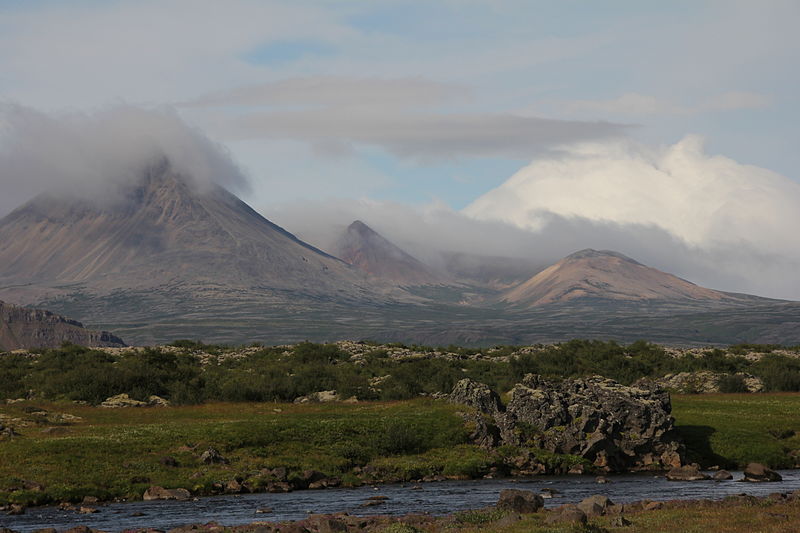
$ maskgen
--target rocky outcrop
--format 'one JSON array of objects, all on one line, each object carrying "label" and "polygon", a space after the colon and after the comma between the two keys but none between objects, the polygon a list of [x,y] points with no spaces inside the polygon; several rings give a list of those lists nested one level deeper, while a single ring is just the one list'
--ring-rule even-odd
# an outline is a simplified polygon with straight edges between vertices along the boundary
[{"label": "rocky outcrop", "polygon": [[501,403],[499,395],[484,384],[465,378],[458,382],[449,396],[450,401],[470,407],[472,411],[462,413],[471,429],[470,440],[483,447],[490,448],[500,445],[502,440],[497,420],[501,418],[505,409]]},{"label": "rocky outcrop", "polygon": [[58,348],[65,342],[93,347],[124,347],[125,343],[118,337],[108,332],[88,330],[79,322],[45,310],[25,308],[0,301],[0,351],[35,348]]},{"label": "rocky outcrop", "polygon": [[[477,424],[472,438],[484,445],[500,443],[533,450],[540,449],[555,453],[580,456],[598,468],[608,471],[620,471],[669,468],[682,465],[683,448],[674,429],[669,394],[655,384],[646,387],[626,387],[612,380],[598,377],[550,382],[537,375],[528,375],[512,389],[510,402],[504,409],[498,396],[486,386],[469,380],[459,381],[450,397],[451,401],[470,406],[475,412],[467,418]],[[496,427],[500,432],[496,439],[491,431]]]},{"label": "rocky outcrop", "polygon": [[731,388],[731,381],[742,388],[741,392],[748,392],[755,393],[764,391],[764,383],[760,378],[746,373],[737,373],[733,374],[707,371],[698,371],[694,372],[682,372],[674,374],[668,374],[655,381],[663,388],[682,394],[733,392],[740,392],[731,390],[720,390],[726,388],[726,383]]},{"label": "rocky outcrop", "polygon": [[169,401],[156,395],[151,395],[146,402],[133,399],[127,393],[123,393],[108,398],[101,403],[99,407],[108,408],[137,407],[165,407],[169,406]]}]

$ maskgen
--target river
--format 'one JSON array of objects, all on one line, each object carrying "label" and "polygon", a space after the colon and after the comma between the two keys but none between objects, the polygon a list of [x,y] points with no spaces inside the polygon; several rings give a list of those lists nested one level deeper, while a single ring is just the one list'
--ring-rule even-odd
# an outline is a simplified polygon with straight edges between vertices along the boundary
[{"label": "river", "polygon": [[[224,525],[239,525],[261,520],[275,521],[304,519],[309,513],[331,513],[345,511],[353,515],[425,513],[440,515],[462,510],[480,508],[495,504],[502,489],[511,488],[525,489],[542,492],[544,488],[559,491],[553,498],[544,500],[546,508],[576,502],[594,494],[604,494],[617,504],[638,500],[717,499],[736,494],[766,495],[775,492],[788,492],[800,489],[800,470],[779,471],[784,481],[772,483],[746,483],[730,481],[669,482],[662,477],[642,474],[611,476],[609,484],[596,484],[594,476],[540,476],[535,478],[436,482],[419,485],[409,484],[396,484],[274,494],[225,495],[200,498],[189,501],[163,501],[115,503],[97,506],[99,513],[84,515],[51,507],[30,508],[20,516],[0,516],[0,526],[26,533],[40,528],[53,527],[60,530],[80,525],[108,531],[119,531],[146,526],[164,530],[181,525],[214,521]],[[381,505],[362,507],[369,497],[378,495],[388,497]],[[733,472],[735,480],[741,478],[741,472]],[[269,513],[258,513],[258,509],[271,509]]]}]

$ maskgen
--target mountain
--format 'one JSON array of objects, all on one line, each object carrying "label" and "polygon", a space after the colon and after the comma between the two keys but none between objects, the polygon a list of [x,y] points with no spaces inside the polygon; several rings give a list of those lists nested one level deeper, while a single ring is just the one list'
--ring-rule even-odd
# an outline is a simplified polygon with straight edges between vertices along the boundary
[{"label": "mountain", "polygon": [[334,253],[344,261],[364,272],[372,278],[401,285],[422,285],[439,283],[441,279],[427,266],[376,232],[359,219],[350,224],[334,246]]},{"label": "mountain", "polygon": [[[502,301],[520,306],[531,307],[590,299],[626,302],[713,304],[737,303],[758,298],[727,293],[701,287],[678,277],[644,265],[622,254],[615,252],[586,249],[568,256],[522,283],[503,293]],[[759,299],[766,302],[771,300]]]},{"label": "mountain", "polygon": [[0,349],[5,351],[45,347],[50,348],[59,347],[64,341],[85,346],[100,347],[124,347],[125,343],[119,338],[105,331],[100,332],[85,329],[81,323],[44,310],[30,309],[25,308],[0,301]]},{"label": "mountain", "polygon": [[124,187],[115,197],[103,201],[41,195],[11,213],[0,221],[0,283],[58,286],[74,285],[95,293],[117,289],[143,289],[171,287],[196,288],[223,286],[229,288],[269,288],[315,294],[358,294],[369,289],[360,274],[342,261],[306,244],[260,215],[224,188],[215,185],[199,186],[173,171],[166,160],[147,169],[139,180]]}]

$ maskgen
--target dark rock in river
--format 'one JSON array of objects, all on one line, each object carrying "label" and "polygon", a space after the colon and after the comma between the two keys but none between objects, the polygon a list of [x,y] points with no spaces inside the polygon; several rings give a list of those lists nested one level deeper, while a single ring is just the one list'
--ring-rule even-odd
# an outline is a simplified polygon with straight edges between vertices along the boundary
[{"label": "dark rock in river", "polygon": [[544,503],[543,497],[531,491],[512,489],[506,489],[501,491],[497,506],[498,509],[507,510],[519,513],[534,513],[543,507]]},{"label": "dark rock in river", "polygon": [[774,482],[781,481],[782,477],[776,472],[772,470],[760,463],[749,463],[743,472],[744,476],[741,481],[754,482]]},{"label": "dark rock in river", "polygon": [[733,479],[733,477],[731,473],[725,470],[719,470],[712,475],[712,479],[716,481],[724,481]]},{"label": "dark rock in river", "polygon": [[[608,471],[623,471],[676,467],[682,464],[683,447],[674,429],[669,394],[656,385],[626,387],[612,380],[598,377],[550,382],[537,375],[528,374],[511,392],[511,400],[504,409],[497,395],[485,385],[467,379],[459,381],[450,397],[451,401],[462,403],[476,410],[477,414],[467,416],[475,425],[473,441],[486,446],[507,445],[544,449],[555,453],[577,455]],[[499,438],[494,432],[499,429]]]},{"label": "dark rock in river", "polygon": [[672,468],[665,476],[668,481],[691,481],[708,480],[709,476],[700,472],[698,465],[685,465],[677,468]]}]

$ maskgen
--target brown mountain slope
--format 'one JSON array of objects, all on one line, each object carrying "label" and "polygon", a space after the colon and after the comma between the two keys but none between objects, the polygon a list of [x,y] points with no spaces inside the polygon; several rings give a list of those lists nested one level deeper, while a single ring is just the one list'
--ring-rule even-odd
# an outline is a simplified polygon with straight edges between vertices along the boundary
[{"label": "brown mountain slope", "polygon": [[0,350],[8,351],[12,350],[45,347],[52,348],[60,346],[64,342],[94,347],[122,347],[126,344],[119,338],[110,333],[104,331],[100,332],[85,329],[81,323],[44,310],[29,309],[5,303],[0,300]]},{"label": "brown mountain slope", "polygon": [[587,249],[572,254],[504,293],[501,300],[509,303],[532,307],[555,303],[561,303],[588,298],[633,302],[660,301],[717,303],[736,300],[740,296],[701,287],[675,276],[641,264],[630,258],[612,251],[598,251]]},{"label": "brown mountain slope", "polygon": [[334,253],[345,262],[358,268],[373,278],[402,285],[420,285],[437,283],[441,280],[431,269],[415,258],[389,241],[362,222],[357,220],[350,225],[335,245]]},{"label": "brown mountain slope", "polygon": [[0,220],[0,286],[27,284],[31,286],[78,284],[82,290],[100,293],[122,288],[127,290],[180,286],[185,287],[265,288],[288,291],[299,290],[308,294],[363,296],[371,290],[361,274],[343,262],[303,242],[261,216],[232,194],[218,186],[197,188],[187,179],[174,173],[166,161],[149,168],[138,182],[129,184],[115,201],[100,202],[40,196]]}]

